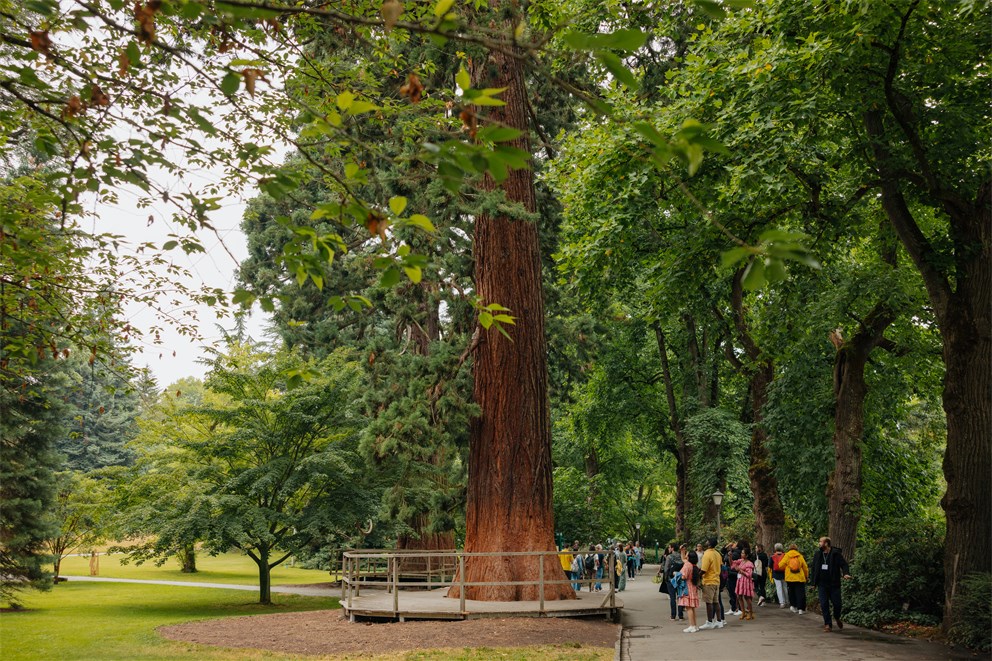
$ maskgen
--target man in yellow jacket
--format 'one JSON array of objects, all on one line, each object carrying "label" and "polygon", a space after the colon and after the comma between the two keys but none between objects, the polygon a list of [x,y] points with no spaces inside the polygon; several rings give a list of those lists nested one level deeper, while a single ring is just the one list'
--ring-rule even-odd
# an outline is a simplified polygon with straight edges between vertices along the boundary
[{"label": "man in yellow jacket", "polygon": [[778,569],[785,572],[785,579],[791,611],[801,615],[805,613],[806,605],[806,587],[809,571],[806,560],[798,550],[797,545],[793,543],[778,563]]}]

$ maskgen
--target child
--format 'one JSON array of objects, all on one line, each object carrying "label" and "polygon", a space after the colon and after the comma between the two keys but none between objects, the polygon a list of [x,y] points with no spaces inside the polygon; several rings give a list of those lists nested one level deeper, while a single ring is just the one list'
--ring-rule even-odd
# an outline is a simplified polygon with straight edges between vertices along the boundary
[{"label": "child", "polygon": [[743,599],[745,606],[740,616],[741,620],[753,620],[753,607],[754,585],[752,576],[753,574],[754,566],[749,557],[749,553],[748,549],[742,549],[740,559],[734,560],[732,564],[738,575],[738,579],[736,585],[736,594],[739,602]]},{"label": "child", "polygon": [[677,605],[685,608],[690,626],[682,631],[685,633],[694,633],[699,630],[696,623],[695,609],[699,606],[701,573],[697,566],[698,562],[698,556],[694,551],[686,553],[683,550],[683,565],[680,574],[684,581],[686,589],[685,595],[678,597]]}]

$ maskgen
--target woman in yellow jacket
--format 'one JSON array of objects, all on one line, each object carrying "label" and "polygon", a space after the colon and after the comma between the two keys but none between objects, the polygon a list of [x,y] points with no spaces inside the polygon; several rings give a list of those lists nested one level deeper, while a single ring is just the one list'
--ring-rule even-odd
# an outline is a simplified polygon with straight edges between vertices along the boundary
[{"label": "woman in yellow jacket", "polygon": [[788,552],[783,555],[778,564],[778,569],[784,571],[791,611],[801,615],[805,613],[806,605],[806,587],[809,571],[806,560],[798,550],[796,544],[791,544]]}]

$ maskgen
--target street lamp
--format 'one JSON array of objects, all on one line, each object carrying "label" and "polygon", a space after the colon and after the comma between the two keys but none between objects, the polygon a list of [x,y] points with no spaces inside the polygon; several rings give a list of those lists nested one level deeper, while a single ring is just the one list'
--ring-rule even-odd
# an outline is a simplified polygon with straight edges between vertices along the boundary
[{"label": "street lamp", "polygon": [[636,536],[636,540],[639,546],[640,538],[640,533],[641,523],[637,522],[636,524],[635,522]]},{"label": "street lamp", "polygon": [[721,506],[724,494],[717,489],[711,496],[717,509],[717,538],[719,543],[721,529]]}]

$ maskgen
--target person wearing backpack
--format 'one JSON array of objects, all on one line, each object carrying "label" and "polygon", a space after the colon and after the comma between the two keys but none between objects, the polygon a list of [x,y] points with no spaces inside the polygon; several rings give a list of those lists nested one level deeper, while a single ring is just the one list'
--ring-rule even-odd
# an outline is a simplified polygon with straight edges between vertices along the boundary
[{"label": "person wearing backpack", "polygon": [[571,577],[573,581],[572,586],[575,592],[581,592],[581,582],[584,570],[584,559],[582,554],[578,552],[577,548],[573,550],[574,555],[572,560],[571,569]]},{"label": "person wearing backpack", "polygon": [[779,569],[779,564],[784,555],[783,545],[777,542],[774,547],[775,551],[770,559],[770,564],[772,576],[776,591],[776,596],[780,609],[786,607],[788,601],[785,580],[785,574],[784,570]]},{"label": "person wearing backpack", "polygon": [[779,568],[785,572],[785,578],[791,611],[803,616],[806,606],[806,583],[810,574],[806,560],[798,550],[797,545],[793,543],[779,562]]}]

